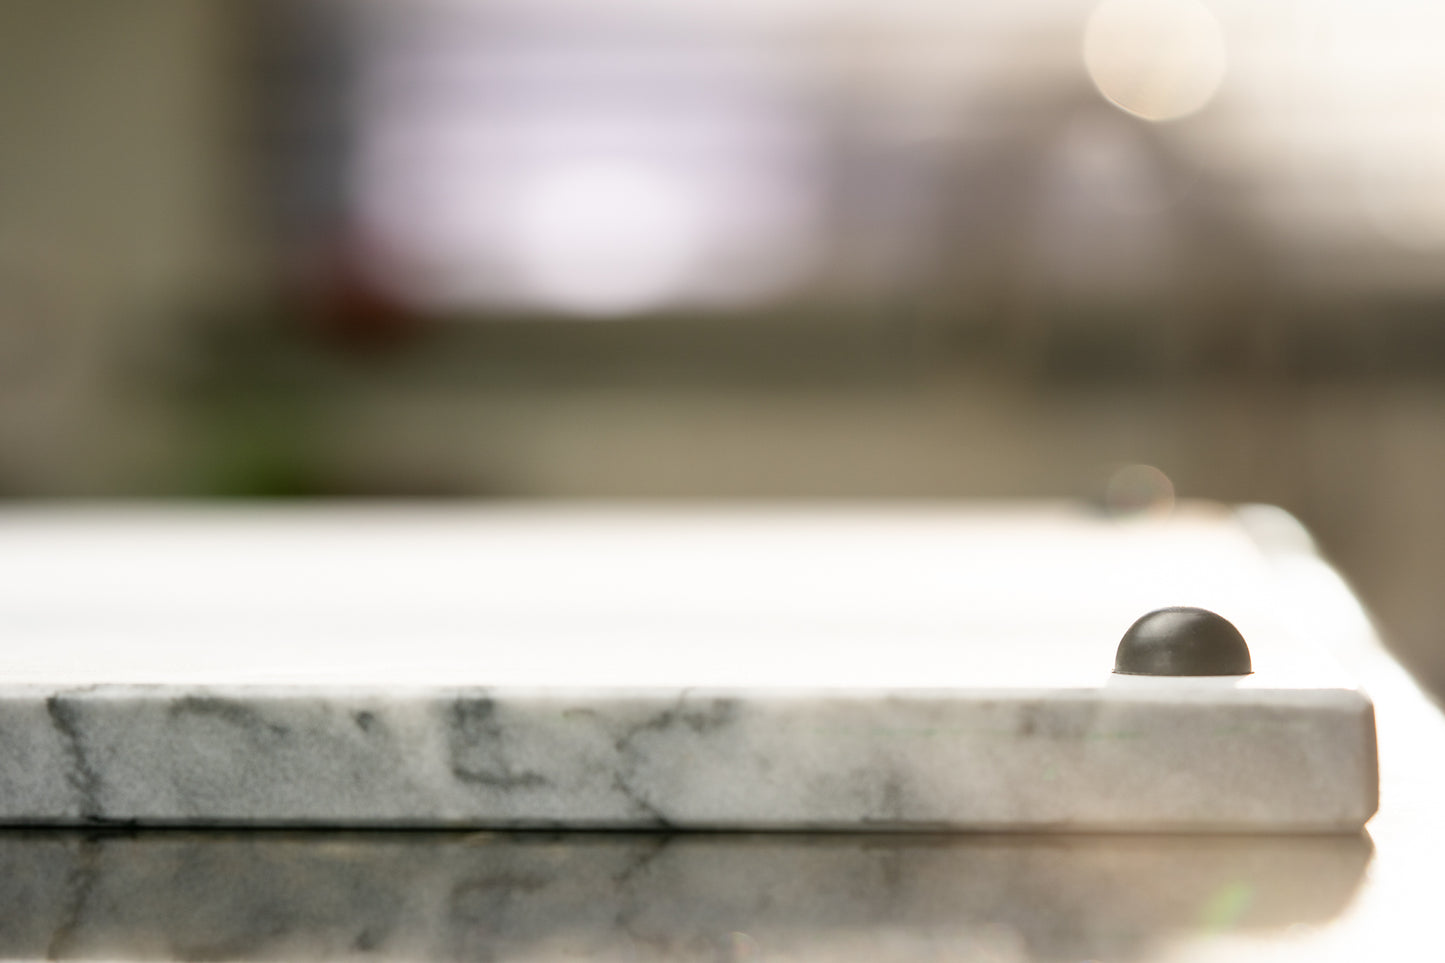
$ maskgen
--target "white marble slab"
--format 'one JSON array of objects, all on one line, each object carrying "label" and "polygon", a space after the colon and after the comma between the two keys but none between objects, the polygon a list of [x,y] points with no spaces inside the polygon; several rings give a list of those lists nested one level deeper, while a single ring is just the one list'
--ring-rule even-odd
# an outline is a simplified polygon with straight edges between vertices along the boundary
[{"label": "white marble slab", "polygon": [[[1329,631],[1369,631],[1347,590],[1326,577],[1305,596],[1282,594],[1281,572],[1301,559],[1321,569],[1289,522],[1258,512],[1249,526],[1221,508],[1185,506],[1168,519],[1111,519],[1077,506],[976,506],[972,508],[691,509],[544,508],[150,509],[8,510],[0,523],[0,822],[394,826],[1166,830],[1352,830],[1376,808],[1372,705],[1320,649]],[[1226,614],[1249,639],[1257,672],[1235,680],[1126,679],[1109,675],[1118,638],[1139,614],[1169,604],[1196,604]],[[1296,543],[1287,551],[1258,547],[1260,520]]]}]

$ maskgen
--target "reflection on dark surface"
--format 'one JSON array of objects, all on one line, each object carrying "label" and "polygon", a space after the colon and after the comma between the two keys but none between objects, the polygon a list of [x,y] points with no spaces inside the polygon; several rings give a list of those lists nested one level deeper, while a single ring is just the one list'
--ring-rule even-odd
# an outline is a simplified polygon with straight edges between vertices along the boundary
[{"label": "reflection on dark surface", "polygon": [[1349,904],[1372,854],[1368,836],[1234,838],[1200,837],[720,836],[361,833],[171,833],[112,836],[48,830],[0,834],[0,958],[301,959],[376,957],[454,960],[590,958],[647,959],[845,958],[1137,959],[1168,938],[1233,931],[1263,932],[1328,921]]}]

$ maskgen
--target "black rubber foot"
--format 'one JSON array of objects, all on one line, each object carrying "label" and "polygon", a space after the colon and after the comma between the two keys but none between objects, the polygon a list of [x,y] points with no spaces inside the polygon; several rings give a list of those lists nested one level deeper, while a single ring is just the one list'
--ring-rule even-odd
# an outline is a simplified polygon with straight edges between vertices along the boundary
[{"label": "black rubber foot", "polygon": [[1233,624],[1217,614],[1206,609],[1187,607],[1170,607],[1151,612],[1138,619],[1125,633],[1118,646],[1114,671],[1119,674],[1161,676],[1229,676],[1250,674],[1252,670],[1251,656],[1245,640]]}]

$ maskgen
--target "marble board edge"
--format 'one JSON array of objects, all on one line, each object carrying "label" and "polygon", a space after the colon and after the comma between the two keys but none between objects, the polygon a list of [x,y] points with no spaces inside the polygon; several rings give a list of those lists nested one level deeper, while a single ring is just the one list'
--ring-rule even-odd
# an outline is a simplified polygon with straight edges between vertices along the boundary
[{"label": "marble board edge", "polygon": [[[1197,690],[1193,698],[1141,696],[1137,690],[991,690],[987,693],[934,689],[898,691],[514,690],[464,686],[414,689],[253,686],[101,686],[83,687],[0,686],[0,821],[13,824],[260,825],[625,829],[1357,831],[1375,810],[1377,787],[1372,706],[1359,690]],[[1221,699],[1234,705],[1226,723],[1217,714]]]}]

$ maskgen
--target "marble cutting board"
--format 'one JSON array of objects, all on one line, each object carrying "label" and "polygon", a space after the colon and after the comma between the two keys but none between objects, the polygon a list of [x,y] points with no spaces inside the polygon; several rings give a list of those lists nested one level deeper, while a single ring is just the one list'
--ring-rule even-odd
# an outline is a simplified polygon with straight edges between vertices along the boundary
[{"label": "marble cutting board", "polygon": [[[1276,511],[1184,504],[1167,517],[1110,518],[1079,505],[1000,504],[971,506],[786,508],[449,507],[8,509],[0,518],[0,822],[14,824],[271,825],[717,829],[840,829],[1354,831],[1375,812],[1377,782],[1372,704],[1328,657],[1331,637],[1370,632],[1357,603],[1291,520]],[[1143,612],[1170,604],[1203,605],[1231,618],[1250,642],[1256,673],[1222,680],[1145,679],[1110,675],[1118,637]]]}]

